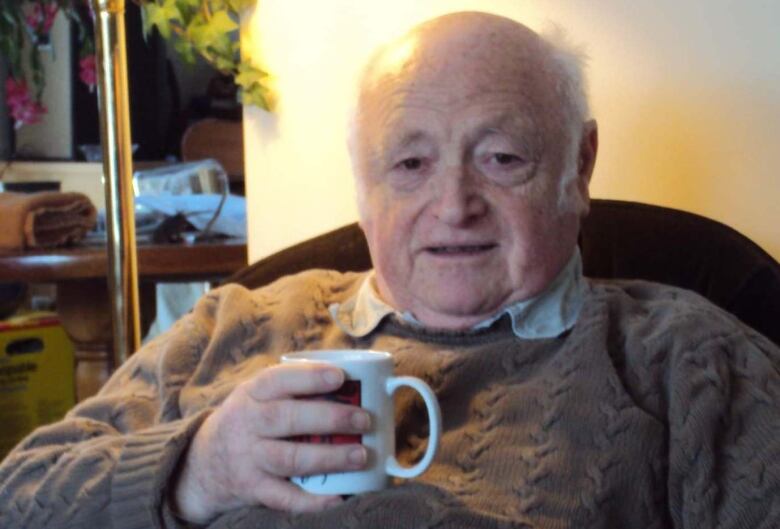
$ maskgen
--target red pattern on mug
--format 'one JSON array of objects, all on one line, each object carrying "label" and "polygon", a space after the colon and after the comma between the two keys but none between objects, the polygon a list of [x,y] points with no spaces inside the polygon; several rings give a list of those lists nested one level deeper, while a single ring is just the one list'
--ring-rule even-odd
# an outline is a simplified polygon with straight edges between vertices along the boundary
[{"label": "red pattern on mug", "polygon": [[[307,397],[298,397],[309,400],[323,400],[361,407],[361,382],[358,380],[346,380],[342,386],[337,390],[331,393]],[[360,444],[362,441],[362,435],[346,434],[337,434],[315,435],[302,435],[291,438],[293,441],[320,444]]]}]

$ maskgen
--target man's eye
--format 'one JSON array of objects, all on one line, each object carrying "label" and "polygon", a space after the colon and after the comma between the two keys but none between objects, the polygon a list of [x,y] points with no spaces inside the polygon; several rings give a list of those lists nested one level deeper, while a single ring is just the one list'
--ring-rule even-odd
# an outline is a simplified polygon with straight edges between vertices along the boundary
[{"label": "man's eye", "polygon": [[419,158],[408,158],[401,161],[398,165],[398,167],[402,168],[408,171],[413,171],[417,170],[421,168],[423,164],[422,160]]},{"label": "man's eye", "polygon": [[390,185],[397,190],[406,191],[410,191],[416,189],[427,179],[431,172],[432,160],[426,156],[416,157],[413,156],[401,159],[394,164],[388,174]]},{"label": "man's eye", "polygon": [[506,153],[495,153],[492,157],[495,162],[500,165],[507,165],[519,163],[523,161],[521,158],[515,155]]}]

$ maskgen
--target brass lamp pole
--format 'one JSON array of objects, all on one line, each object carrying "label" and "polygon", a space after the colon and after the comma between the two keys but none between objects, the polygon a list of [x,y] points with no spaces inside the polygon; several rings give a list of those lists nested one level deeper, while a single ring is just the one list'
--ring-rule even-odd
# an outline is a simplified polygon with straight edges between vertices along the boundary
[{"label": "brass lamp pole", "polygon": [[98,95],[101,124],[101,137],[107,214],[109,289],[111,297],[113,332],[113,370],[121,364],[140,346],[140,331],[138,275],[135,234],[134,205],[132,189],[132,157],[130,124],[128,104],[127,67],[125,29],[125,0],[90,0],[96,17],[95,27],[97,50]]}]

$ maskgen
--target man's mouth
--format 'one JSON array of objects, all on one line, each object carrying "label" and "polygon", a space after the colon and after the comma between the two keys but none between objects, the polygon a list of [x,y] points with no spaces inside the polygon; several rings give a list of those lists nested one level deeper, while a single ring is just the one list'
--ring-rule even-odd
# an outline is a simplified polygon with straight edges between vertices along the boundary
[{"label": "man's mouth", "polygon": [[466,256],[479,255],[489,251],[498,246],[492,242],[487,244],[461,245],[440,245],[428,247],[426,248],[426,252],[438,256]]}]

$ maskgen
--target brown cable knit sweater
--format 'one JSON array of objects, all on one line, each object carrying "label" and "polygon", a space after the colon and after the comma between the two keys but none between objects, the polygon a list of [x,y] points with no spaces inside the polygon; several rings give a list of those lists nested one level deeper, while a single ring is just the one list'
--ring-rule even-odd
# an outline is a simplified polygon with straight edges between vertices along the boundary
[{"label": "brown cable knit sweater", "polygon": [[[326,307],[355,293],[360,275],[315,271],[287,278],[254,292],[230,285],[210,293],[168,333],[143,348],[115,374],[98,396],[81,403],[63,421],[35,431],[0,465],[0,527],[33,529],[66,527],[109,528],[181,527],[166,505],[167,483],[185,446],[207,413],[238,383],[290,350],[355,347],[392,351],[397,361],[397,372],[427,379],[440,399],[445,429],[439,455],[424,476],[381,492],[358,496],[325,513],[294,516],[257,507],[228,512],[211,524],[213,528],[569,528],[780,528],[780,350],[766,339],[692,293],[645,282],[591,283],[578,322],[570,332],[556,339],[523,340],[514,336],[505,317],[488,330],[465,333],[424,332],[388,319],[364,339],[354,340],[333,325]],[[411,395],[402,392],[397,404],[399,458],[408,462],[423,454],[426,438],[424,409]]]}]

